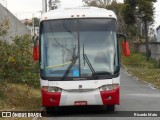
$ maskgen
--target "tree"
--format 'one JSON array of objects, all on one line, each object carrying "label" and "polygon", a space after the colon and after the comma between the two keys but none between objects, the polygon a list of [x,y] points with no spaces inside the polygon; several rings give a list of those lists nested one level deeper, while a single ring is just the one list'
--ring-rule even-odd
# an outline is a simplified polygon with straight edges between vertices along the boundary
[{"label": "tree", "polygon": [[104,8],[109,5],[114,1],[116,2],[118,0],[81,0],[88,6],[92,6],[99,7],[103,7]]},{"label": "tree", "polygon": [[118,31],[122,33],[125,33],[126,31],[126,25],[123,19],[122,12],[123,3],[118,3],[117,0],[83,0],[83,2],[84,2],[86,6],[91,6],[103,8],[114,11],[117,16],[118,20],[118,29],[119,27]]},{"label": "tree", "polygon": [[137,0],[136,4],[137,10],[137,12],[143,16],[141,19],[144,21],[150,22],[149,23],[154,21],[154,11],[155,7],[154,9],[154,3],[158,0],[144,0],[146,1],[142,0]]},{"label": "tree", "polygon": [[156,29],[155,31],[153,24],[151,27],[150,25],[149,32],[149,40],[152,42],[156,42]]},{"label": "tree", "polygon": [[28,19],[26,19],[23,21],[21,22],[24,23],[27,27],[27,25],[30,26],[32,25],[32,21]]},{"label": "tree", "polygon": [[155,0],[124,0],[124,7],[123,11],[124,17],[126,21],[127,24],[132,24],[136,22],[135,17],[136,19],[136,15],[141,15],[141,19],[144,21],[153,22],[154,18],[153,15],[154,17],[154,10],[153,3],[157,1]]},{"label": "tree", "polygon": [[[25,19],[24,24],[27,26],[33,26],[33,18],[31,19]],[[40,18],[34,17],[34,25],[35,27],[39,27],[40,20],[38,19]]]},{"label": "tree", "polygon": [[134,9],[131,4],[128,4],[130,3],[126,0],[124,1],[124,5],[122,11],[122,12],[124,19],[125,23],[128,25],[132,25],[136,23],[135,17],[134,13],[135,13]]},{"label": "tree", "polygon": [[133,2],[130,0],[124,0],[124,3],[121,11],[122,13],[123,19],[126,25],[126,33],[128,37],[129,40],[131,41],[135,40],[137,35],[138,35],[138,33],[137,28],[138,30],[137,26],[139,25],[136,25],[136,18],[134,12],[135,14],[135,8],[134,10],[135,6],[135,2]]},{"label": "tree", "polygon": [[149,23],[153,23],[154,19],[154,8],[155,10],[153,3],[157,1],[155,0],[144,0],[146,1],[141,0],[137,0],[137,4],[138,12],[139,13],[142,15],[141,19],[144,23],[145,28],[145,32],[146,46],[146,60],[149,61],[150,53],[149,47],[149,43],[147,42],[149,42],[148,33],[148,25]]},{"label": "tree", "polygon": [[156,0],[124,0],[124,2],[125,6],[123,10],[123,14],[126,24],[130,25],[134,25],[132,24],[136,23],[136,17],[139,17],[144,24],[145,32],[146,48],[146,60],[149,61],[149,57],[150,53],[148,42],[148,24],[153,23],[154,19],[154,5],[153,5]]},{"label": "tree", "polygon": [[110,3],[112,4],[110,4],[105,7],[106,9],[114,11],[117,17],[118,25],[118,31],[122,33],[126,33],[126,26],[125,22],[123,18],[122,11],[123,6],[124,8],[124,4],[123,3],[119,3],[115,0],[114,0]]},{"label": "tree", "polygon": [[35,27],[39,27],[39,24],[40,22],[39,18],[35,17],[34,18],[34,23]]}]

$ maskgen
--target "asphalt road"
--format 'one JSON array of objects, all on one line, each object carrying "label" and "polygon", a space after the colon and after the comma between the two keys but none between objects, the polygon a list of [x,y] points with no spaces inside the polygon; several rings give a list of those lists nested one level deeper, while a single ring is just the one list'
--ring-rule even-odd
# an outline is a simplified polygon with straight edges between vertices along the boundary
[{"label": "asphalt road", "polygon": [[[122,111],[160,111],[160,90],[158,89],[156,89],[149,85],[137,80],[131,76],[123,69],[121,69],[121,84],[120,105],[115,107],[117,112]],[[113,114],[106,111],[104,111],[104,108],[100,106],[96,106],[96,107],[75,108],[72,107],[68,108],[60,108],[56,113],[55,117],[46,118],[48,120],[84,120],[82,119],[91,120],[107,120],[105,119],[114,120],[129,120],[127,119],[133,120],[137,119],[141,120],[143,119],[148,120],[152,119],[156,120],[160,120],[160,118],[148,118],[150,117],[144,118],[131,118],[124,117],[126,118],[111,117],[107,117],[107,115]],[[56,116],[60,116],[58,117],[56,117]]]}]

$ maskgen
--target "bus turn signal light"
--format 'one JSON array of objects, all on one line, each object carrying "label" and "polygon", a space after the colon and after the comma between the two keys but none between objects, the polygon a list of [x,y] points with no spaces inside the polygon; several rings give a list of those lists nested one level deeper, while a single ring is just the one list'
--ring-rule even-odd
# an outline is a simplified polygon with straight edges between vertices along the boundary
[{"label": "bus turn signal light", "polygon": [[47,91],[48,91],[48,86],[42,86],[42,90]]},{"label": "bus turn signal light", "polygon": [[105,85],[99,88],[101,92],[102,91],[107,91],[117,89],[119,86],[119,84],[108,84],[110,85]]},{"label": "bus turn signal light", "polygon": [[42,90],[50,92],[61,92],[63,90],[61,88],[52,86],[42,86]]}]

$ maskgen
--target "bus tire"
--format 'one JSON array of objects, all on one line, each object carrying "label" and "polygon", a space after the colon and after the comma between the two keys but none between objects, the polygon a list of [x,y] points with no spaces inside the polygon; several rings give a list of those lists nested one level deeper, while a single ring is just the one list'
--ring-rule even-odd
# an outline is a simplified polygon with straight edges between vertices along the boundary
[{"label": "bus tire", "polygon": [[55,107],[45,107],[46,113],[49,114],[53,114],[55,111]]},{"label": "bus tire", "polygon": [[115,111],[115,105],[108,105],[107,107],[106,105],[107,111],[111,112]]}]

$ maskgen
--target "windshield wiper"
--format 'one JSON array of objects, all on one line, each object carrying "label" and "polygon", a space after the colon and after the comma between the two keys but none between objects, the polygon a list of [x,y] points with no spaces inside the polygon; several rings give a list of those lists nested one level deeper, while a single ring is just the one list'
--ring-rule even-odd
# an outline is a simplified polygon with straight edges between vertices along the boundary
[{"label": "windshield wiper", "polygon": [[97,79],[97,76],[95,71],[93,67],[88,58],[86,54],[83,54],[84,58],[84,59],[88,65],[91,71],[94,78]]},{"label": "windshield wiper", "polygon": [[73,64],[74,66],[79,56],[77,54],[76,58],[75,56],[72,62],[68,67],[62,78],[63,81],[69,73],[71,69],[73,66]]},{"label": "windshield wiper", "polygon": [[[83,57],[86,62],[88,65],[91,71],[94,78],[97,79],[97,75],[94,69],[87,56],[84,52],[84,44],[83,46]],[[85,65],[85,62],[84,63]]]},{"label": "windshield wiper", "polygon": [[64,80],[69,73],[72,68],[75,64],[78,58],[79,58],[79,54],[78,52],[76,56],[75,54],[76,48],[76,44],[75,47],[73,50],[73,54],[72,59],[73,57],[72,62],[68,67],[61,80]]}]

